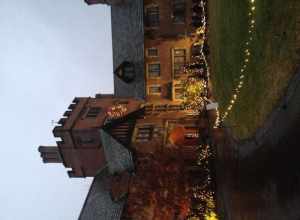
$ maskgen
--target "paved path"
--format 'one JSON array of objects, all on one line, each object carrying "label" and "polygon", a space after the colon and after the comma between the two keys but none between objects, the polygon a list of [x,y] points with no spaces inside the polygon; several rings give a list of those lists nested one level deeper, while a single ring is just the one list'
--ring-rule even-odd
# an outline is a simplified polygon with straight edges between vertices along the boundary
[{"label": "paved path", "polygon": [[229,132],[225,130],[225,135],[223,139],[217,143],[217,178],[218,190],[217,194],[218,208],[224,220],[300,220],[300,167],[299,163],[300,159],[300,68],[298,73],[293,77],[284,97],[278,106],[271,114],[264,126],[256,132],[255,137],[242,143],[238,143],[231,139]]},{"label": "paved path", "polygon": [[[220,214],[220,219],[225,220],[300,220],[300,67],[291,81],[285,94],[277,106],[270,115],[263,127],[257,130],[253,138],[247,140],[242,142],[238,142],[231,137],[229,130],[223,130],[223,138],[221,138],[215,143],[217,154],[216,170],[217,170],[217,207]],[[299,54],[299,65],[300,63],[300,14],[296,29],[298,32],[298,41],[295,46]],[[211,10],[211,16],[214,16],[214,10]],[[213,0],[216,5],[218,1]],[[297,7],[300,9],[300,3]]]},{"label": "paved path", "polygon": [[293,127],[297,119],[300,119],[300,68],[298,73],[293,77],[284,97],[276,109],[274,109],[270,116],[267,120],[264,126],[257,131],[253,138],[250,139],[239,145],[239,153],[241,158],[247,157],[257,150],[261,147],[267,144],[271,146],[275,146],[286,134],[289,130],[289,128]]}]

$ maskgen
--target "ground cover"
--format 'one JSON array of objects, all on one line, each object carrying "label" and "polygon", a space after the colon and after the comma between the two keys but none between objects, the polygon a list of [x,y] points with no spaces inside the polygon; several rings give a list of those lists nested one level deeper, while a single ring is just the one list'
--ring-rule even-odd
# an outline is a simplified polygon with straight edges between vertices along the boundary
[{"label": "ground cover", "polygon": [[[291,77],[295,72],[297,65],[297,45],[296,47],[297,36],[296,32],[297,26],[297,20],[300,21],[299,16],[300,1],[296,0],[255,0],[255,24],[253,40],[249,47],[251,52],[247,69],[245,72],[244,86],[241,91],[231,112],[225,120],[225,126],[231,127],[234,134],[237,138],[248,138],[254,133],[257,128],[261,126],[282,95]],[[210,63],[212,70],[212,75],[213,93],[220,106],[220,112],[223,113],[228,106],[234,89],[238,82],[244,57],[245,43],[249,37],[248,33],[249,11],[249,0],[211,0],[209,3],[209,34],[210,56]]]}]

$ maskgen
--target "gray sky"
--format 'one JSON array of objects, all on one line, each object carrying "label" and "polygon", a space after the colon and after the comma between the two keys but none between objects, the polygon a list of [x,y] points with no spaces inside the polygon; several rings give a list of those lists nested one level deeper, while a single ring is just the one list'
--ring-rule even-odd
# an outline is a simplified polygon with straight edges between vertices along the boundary
[{"label": "gray sky", "polygon": [[0,0],[0,89],[1,105],[0,112],[2,125],[0,129],[2,143],[0,149],[0,170],[1,174],[0,189],[0,220],[72,220],[77,219],[92,179],[69,179],[63,166],[59,164],[43,164],[36,149],[40,145],[54,145],[56,141],[52,134],[53,127],[51,120],[57,121],[61,116],[75,96],[92,96],[97,92],[108,93],[113,91],[112,78],[112,62],[110,16],[110,9],[106,6],[87,6],[83,0]]}]

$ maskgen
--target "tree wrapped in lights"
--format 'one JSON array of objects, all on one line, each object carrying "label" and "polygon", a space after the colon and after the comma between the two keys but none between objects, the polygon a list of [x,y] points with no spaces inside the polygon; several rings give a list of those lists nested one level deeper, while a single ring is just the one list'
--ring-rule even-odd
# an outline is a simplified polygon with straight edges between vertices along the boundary
[{"label": "tree wrapped in lights", "polygon": [[195,186],[192,189],[193,198],[191,200],[191,210],[190,215],[188,219],[203,219],[214,220],[218,218],[215,212],[215,206],[214,187],[211,178],[211,171],[209,167],[209,163],[213,155],[211,149],[209,145],[200,145],[198,151],[198,158],[197,165],[199,168],[199,172],[197,173],[197,177],[199,180]]},{"label": "tree wrapped in lights", "polygon": [[204,80],[196,78],[197,77],[191,77],[187,79],[186,79],[183,84],[183,104],[187,110],[193,110],[199,113],[199,111],[203,110],[204,106],[204,101],[205,101],[204,97],[206,96],[206,83]]},{"label": "tree wrapped in lights", "polygon": [[[193,0],[193,20],[192,24],[195,28],[196,39],[195,40],[192,47],[192,63],[185,67],[185,72],[191,77],[184,81],[183,95],[184,101],[183,103],[186,109],[193,110],[197,114],[201,113],[204,110],[206,101],[209,97],[208,88],[209,74],[210,76],[209,68],[206,56],[209,54],[209,48],[206,40],[207,20],[207,2],[203,0]],[[211,162],[214,156],[209,145],[205,144],[206,145],[200,145],[198,150],[197,171],[195,178],[194,185],[191,190],[192,194],[190,212],[187,220],[217,220],[217,216],[215,212],[216,208],[215,204],[214,185],[211,179]]]}]

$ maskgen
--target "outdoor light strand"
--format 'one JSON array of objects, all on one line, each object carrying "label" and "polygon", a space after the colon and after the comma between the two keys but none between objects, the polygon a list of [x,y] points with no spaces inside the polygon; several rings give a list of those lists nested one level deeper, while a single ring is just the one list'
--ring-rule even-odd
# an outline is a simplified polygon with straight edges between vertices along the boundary
[{"label": "outdoor light strand", "polygon": [[[248,0],[250,1],[249,12],[248,14],[250,18],[249,21],[249,25],[248,30],[249,36],[248,41],[245,42],[246,47],[244,56],[245,56],[243,60],[242,67],[240,70],[239,82],[238,83],[234,89],[231,100],[230,99],[229,104],[225,111],[221,117],[221,120],[218,115],[214,127],[219,127],[222,122],[226,119],[231,112],[234,106],[234,105],[238,99],[240,91],[243,87],[244,82],[245,78],[245,72],[247,68],[247,65],[250,61],[251,52],[250,48],[250,44],[253,40],[253,36],[254,32],[253,30],[255,26],[256,22],[254,13],[256,9],[255,2],[255,0]],[[219,114],[217,110],[217,115]]]}]

